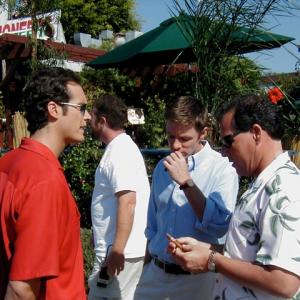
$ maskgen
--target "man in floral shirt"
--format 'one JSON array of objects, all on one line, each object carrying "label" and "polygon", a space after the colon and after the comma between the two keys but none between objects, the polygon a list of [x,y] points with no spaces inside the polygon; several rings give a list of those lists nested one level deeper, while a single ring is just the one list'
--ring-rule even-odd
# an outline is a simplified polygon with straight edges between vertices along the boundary
[{"label": "man in floral shirt", "polygon": [[176,240],[181,243],[181,248],[170,242],[169,251],[173,253],[176,261],[185,269],[194,273],[212,271],[219,272],[216,280],[213,299],[217,300],[260,299],[258,300],[300,299],[299,287],[300,281],[300,201],[299,193],[300,179],[300,171],[291,161],[287,153],[282,150],[281,139],[284,132],[280,112],[275,105],[259,96],[249,95],[236,98],[220,110],[219,120],[224,154],[231,160],[239,175],[254,178],[248,189],[239,200],[229,227],[229,231],[224,249],[218,249],[213,245],[202,243],[190,238],[183,238]]}]

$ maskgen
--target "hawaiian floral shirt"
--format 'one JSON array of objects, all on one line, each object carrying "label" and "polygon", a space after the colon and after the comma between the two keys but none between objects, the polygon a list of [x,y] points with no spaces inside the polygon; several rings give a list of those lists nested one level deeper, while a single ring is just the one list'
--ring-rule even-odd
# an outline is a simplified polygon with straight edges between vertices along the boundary
[{"label": "hawaiian floral shirt", "polygon": [[[287,153],[281,154],[259,175],[242,196],[237,203],[236,209],[232,217],[226,242],[225,249],[225,255],[231,258],[244,260],[252,262],[257,262],[264,265],[274,265],[296,274],[300,277],[300,171],[291,161]],[[269,294],[261,290],[257,289],[249,288],[227,278],[220,273],[216,280],[214,295],[214,300],[238,300],[242,299],[277,300],[283,300],[283,298]],[[297,294],[291,299],[300,299],[300,289]]]}]

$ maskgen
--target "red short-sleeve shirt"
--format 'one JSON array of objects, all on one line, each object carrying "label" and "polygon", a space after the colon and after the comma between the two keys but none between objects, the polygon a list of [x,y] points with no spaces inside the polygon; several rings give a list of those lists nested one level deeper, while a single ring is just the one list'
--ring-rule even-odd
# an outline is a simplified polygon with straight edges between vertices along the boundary
[{"label": "red short-sleeve shirt", "polygon": [[82,249],[80,238],[80,216],[75,202],[65,178],[61,165],[50,149],[34,140],[26,138],[22,140],[22,144],[19,148],[9,152],[0,161],[0,220],[1,224],[0,237],[0,299],[4,298],[6,287],[8,280],[25,280],[37,278],[41,278],[43,283],[39,299],[56,300],[86,300],[84,285]]}]

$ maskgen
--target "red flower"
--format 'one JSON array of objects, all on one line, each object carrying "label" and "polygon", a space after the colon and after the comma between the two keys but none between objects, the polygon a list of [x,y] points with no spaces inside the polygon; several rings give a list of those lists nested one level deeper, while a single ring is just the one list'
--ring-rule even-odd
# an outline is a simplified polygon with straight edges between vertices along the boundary
[{"label": "red flower", "polygon": [[268,92],[268,97],[270,101],[274,104],[276,104],[280,101],[284,99],[284,95],[280,89],[281,88],[275,87],[273,88],[271,88]]}]

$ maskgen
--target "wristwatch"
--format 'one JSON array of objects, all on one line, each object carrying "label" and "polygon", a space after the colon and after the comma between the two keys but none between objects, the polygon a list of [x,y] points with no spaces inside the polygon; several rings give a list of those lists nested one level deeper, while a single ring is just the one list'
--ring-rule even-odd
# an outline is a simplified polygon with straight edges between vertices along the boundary
[{"label": "wristwatch", "polygon": [[179,186],[179,189],[182,190],[186,189],[186,188],[195,186],[195,184],[193,180],[192,179],[188,179],[186,182]]},{"label": "wristwatch", "polygon": [[212,272],[217,273],[215,261],[215,256],[217,252],[215,251],[211,251],[208,258],[207,266],[209,271]]}]

